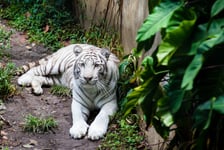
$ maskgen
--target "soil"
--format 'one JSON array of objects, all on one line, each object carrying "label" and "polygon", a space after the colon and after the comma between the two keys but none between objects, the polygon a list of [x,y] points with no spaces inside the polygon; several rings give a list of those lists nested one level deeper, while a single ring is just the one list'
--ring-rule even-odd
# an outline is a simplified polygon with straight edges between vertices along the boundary
[{"label": "soil", "polygon": [[[1,110],[0,108],[0,120],[4,122],[3,130],[1,130],[0,141],[0,147],[6,147],[13,150],[23,150],[27,149],[44,150],[91,150],[96,149],[100,143],[100,141],[91,141],[85,138],[78,140],[72,139],[69,135],[69,129],[71,126],[72,122],[70,104],[71,106],[71,98],[67,97],[58,97],[51,94],[49,88],[44,88],[44,94],[39,96],[33,95],[30,88],[24,88],[17,86],[18,93],[4,103],[7,109]],[[17,67],[29,62],[31,62],[39,59],[49,54],[50,50],[47,49],[39,44],[29,43],[27,39],[27,35],[22,32],[13,31],[13,33],[11,36],[11,46],[9,52],[11,57],[10,57],[9,61],[15,63]],[[25,118],[28,114],[32,114],[33,116],[44,117],[51,116],[56,119],[59,127],[51,131],[43,134],[24,132],[22,126],[24,124]],[[17,77],[16,75],[13,80],[16,85]],[[6,30],[13,30],[6,26],[5,27]],[[2,24],[0,20],[0,26],[3,26],[3,22]]]}]

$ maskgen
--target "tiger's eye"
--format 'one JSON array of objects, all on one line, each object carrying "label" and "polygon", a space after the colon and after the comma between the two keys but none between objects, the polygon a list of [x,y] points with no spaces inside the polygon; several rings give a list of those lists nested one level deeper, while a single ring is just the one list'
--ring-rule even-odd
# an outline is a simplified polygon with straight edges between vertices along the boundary
[{"label": "tiger's eye", "polygon": [[80,66],[83,67],[85,66],[85,63],[80,63]]},{"label": "tiger's eye", "polygon": [[99,67],[100,65],[99,64],[95,64],[95,67]]}]

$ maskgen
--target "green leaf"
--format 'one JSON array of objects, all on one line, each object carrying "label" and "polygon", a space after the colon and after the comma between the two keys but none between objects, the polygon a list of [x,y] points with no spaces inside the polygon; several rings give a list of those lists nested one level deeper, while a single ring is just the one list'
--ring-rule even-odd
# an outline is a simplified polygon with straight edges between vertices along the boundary
[{"label": "green leaf", "polygon": [[220,113],[220,114],[224,114],[224,108],[223,110],[224,106],[224,96],[218,96],[220,97],[215,98],[217,97],[214,97],[210,100],[200,105],[198,108],[199,109],[202,111],[203,110],[209,110],[211,109],[216,111]]},{"label": "green leaf", "polygon": [[144,99],[148,92],[151,92],[149,91],[148,91],[150,84],[149,84],[152,78],[150,78],[150,79],[144,82],[145,83],[136,87],[128,93],[126,97],[126,101],[127,101],[124,107],[124,109],[125,115],[129,114],[134,107],[135,107],[143,101],[144,101]]},{"label": "green leaf", "polygon": [[161,123],[161,120],[157,120],[159,119],[155,117],[153,119],[153,123],[154,127],[159,134],[164,138],[165,138],[165,139],[169,137],[170,128],[163,125],[165,124]]},{"label": "green leaf", "polygon": [[195,122],[195,126],[201,126],[204,128],[202,129],[207,129],[210,125],[212,116],[212,112],[215,111],[221,114],[224,114],[224,97],[223,95],[218,97],[213,97],[209,100],[202,104],[198,106],[194,114]]},{"label": "green leaf", "polygon": [[220,114],[224,114],[224,108],[223,110],[224,106],[224,96],[219,96],[215,101],[213,105],[213,110],[214,110],[220,113]]},{"label": "green leaf", "polygon": [[137,42],[141,42],[146,40],[149,39],[162,28],[166,27],[168,24],[169,20],[176,9],[178,9],[182,4],[178,2],[174,2],[164,1],[166,2],[161,2],[159,6],[155,7],[152,13],[153,14],[150,14],[144,22],[143,24],[138,31],[137,37],[136,38]]},{"label": "green leaf", "polygon": [[142,81],[147,80],[155,74],[154,67],[153,69],[153,64],[154,62],[152,57],[148,56],[147,57],[146,56],[142,62],[142,66],[144,67],[142,71],[141,72],[141,79],[144,80]]},{"label": "green leaf", "polygon": [[[162,97],[159,101],[158,99],[158,104],[157,111],[156,115],[161,118],[161,120],[167,127],[173,124],[174,123],[173,114],[174,114],[180,109],[184,96],[185,92],[182,90],[175,89],[174,87],[170,87],[169,91],[168,89],[168,94],[170,94],[166,97]],[[171,85],[176,87],[178,85],[172,84],[174,85]]]},{"label": "green leaf", "polygon": [[206,23],[206,24],[199,25],[197,30],[195,32],[195,39],[194,39],[191,47],[191,51],[188,53],[191,55],[197,54],[198,53],[202,53],[206,52],[210,50],[217,45],[222,44],[224,43],[224,32],[223,28],[224,24],[224,19],[216,19],[211,22],[211,24]]},{"label": "green leaf", "polygon": [[196,21],[196,16],[195,12],[189,9],[186,9],[182,7],[180,8],[174,12],[169,22],[166,30],[166,34],[162,42],[159,47],[159,49],[157,55],[159,63],[159,64],[166,65],[168,64],[169,60],[178,48],[188,39],[190,35],[194,25]]},{"label": "green leaf", "polygon": [[165,75],[165,73],[161,73],[151,78],[146,82],[148,84],[144,86],[146,87],[147,86],[146,90],[144,94],[145,95],[144,99],[139,99],[139,103],[146,117],[146,122],[148,126],[151,122],[155,113],[157,104],[157,97],[161,97],[161,92],[159,92],[159,88],[158,87],[161,80]]},{"label": "green leaf", "polygon": [[193,116],[195,121],[194,125],[193,126],[197,128],[201,128],[206,129],[209,127],[211,120],[212,114],[212,110],[208,110],[204,111],[197,109],[196,110]]},{"label": "green leaf", "polygon": [[192,61],[187,68],[184,74],[183,80],[182,81],[181,88],[183,88],[187,90],[191,90],[193,87],[194,80],[196,76],[201,68],[203,64],[203,56],[202,54],[198,54],[197,56],[196,54]]},{"label": "green leaf", "polygon": [[224,6],[224,1],[222,0],[216,0],[212,7],[211,12],[211,17],[213,17],[220,13],[222,10],[223,12]]},{"label": "green leaf", "polygon": [[207,129],[210,125],[212,116],[212,112],[214,107],[214,102],[216,98],[214,97],[204,103],[198,106],[194,114],[195,122],[195,126],[200,126],[200,125],[204,128],[202,129]]},{"label": "green leaf", "polygon": [[170,112],[166,112],[168,113],[164,113],[161,117],[161,120],[164,124],[166,127],[170,127],[174,122],[173,116]]}]

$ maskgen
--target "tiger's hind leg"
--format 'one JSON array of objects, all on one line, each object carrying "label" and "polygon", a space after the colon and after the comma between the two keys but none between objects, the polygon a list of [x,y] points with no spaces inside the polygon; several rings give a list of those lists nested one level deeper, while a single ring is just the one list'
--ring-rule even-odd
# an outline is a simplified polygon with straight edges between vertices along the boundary
[{"label": "tiger's hind leg", "polygon": [[34,75],[27,73],[24,74],[18,78],[18,79],[17,83],[21,86],[31,86],[31,83],[33,79]]},{"label": "tiger's hind leg", "polygon": [[23,75],[18,79],[18,84],[22,86],[31,86],[33,91],[33,93],[38,95],[43,94],[42,84],[43,85],[53,85],[56,81],[59,82],[58,80],[54,79],[54,77],[37,76],[30,74],[27,73]]}]

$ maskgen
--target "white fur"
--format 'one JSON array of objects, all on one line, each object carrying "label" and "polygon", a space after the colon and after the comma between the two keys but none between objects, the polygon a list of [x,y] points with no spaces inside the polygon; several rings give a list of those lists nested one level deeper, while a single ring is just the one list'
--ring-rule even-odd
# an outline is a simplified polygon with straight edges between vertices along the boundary
[{"label": "white fur", "polygon": [[[86,134],[89,139],[93,140],[97,140],[103,137],[107,131],[110,116],[115,114],[117,110],[117,106],[116,91],[116,86],[119,74],[117,65],[119,61],[114,54],[110,54],[108,59],[105,54],[105,60],[107,60],[107,74],[112,75],[112,80],[108,84],[108,80],[111,79],[109,76],[100,80],[97,75],[98,74],[97,67],[92,67],[91,61],[87,63],[87,68],[81,68],[80,78],[74,78],[73,73],[74,63],[79,56],[90,51],[98,54],[99,55],[103,55],[100,48],[91,45],[83,44],[74,44],[69,46],[62,48],[52,55],[47,57],[49,61],[41,60],[39,61],[40,65],[32,68],[18,79],[18,84],[26,86],[32,86],[34,94],[42,94],[43,92],[42,85],[47,85],[60,84],[64,85],[72,89],[73,97],[71,108],[72,114],[73,124],[69,131],[71,136],[76,139],[84,137]],[[93,122],[88,126],[87,121],[90,111],[95,109],[100,109],[100,111]],[[90,77],[93,79],[87,84],[85,79]],[[40,73],[46,65],[47,67],[44,73]],[[52,75],[62,74],[63,75],[52,77]],[[80,97],[80,93],[84,92],[84,96]],[[67,64],[65,60],[70,61]],[[50,68],[53,66],[52,70]],[[58,69],[60,65],[60,70]]]}]

